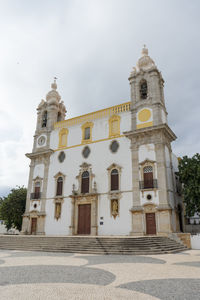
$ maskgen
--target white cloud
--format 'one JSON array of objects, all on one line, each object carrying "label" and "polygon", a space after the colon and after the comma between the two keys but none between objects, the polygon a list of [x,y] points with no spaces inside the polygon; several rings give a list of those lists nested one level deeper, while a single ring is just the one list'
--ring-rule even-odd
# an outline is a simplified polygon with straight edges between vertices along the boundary
[{"label": "white cloud", "polygon": [[166,104],[169,115],[169,124],[178,136],[178,140],[173,144],[176,155],[192,154],[198,152],[200,147],[199,136],[199,76],[200,68],[198,56],[200,50],[199,27],[200,23],[199,16],[200,3],[196,0],[190,1],[180,0],[172,1],[142,0],[138,1],[128,0],[78,0],[54,1],[50,0],[20,1],[2,0],[0,14],[0,35],[1,39],[0,56],[1,109],[0,118],[0,176],[2,188],[19,184],[27,184],[29,160],[23,154],[31,151],[36,121],[36,108],[41,99],[44,98],[49,89],[53,76],[58,76],[58,89],[66,105],[69,117],[89,112],[129,100],[129,88],[128,77],[139,56],[142,45],[146,43],[149,48],[150,54],[163,74],[166,83],[165,88]]}]

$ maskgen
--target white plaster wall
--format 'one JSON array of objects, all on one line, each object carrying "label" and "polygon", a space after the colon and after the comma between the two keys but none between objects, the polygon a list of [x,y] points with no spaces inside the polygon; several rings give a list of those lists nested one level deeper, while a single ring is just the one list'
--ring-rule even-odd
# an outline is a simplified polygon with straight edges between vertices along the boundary
[{"label": "white plaster wall", "polygon": [[[130,192],[126,192],[124,193],[123,193],[119,203],[119,216],[117,216],[114,220],[114,218],[111,214],[110,204],[110,200],[107,195],[102,195],[99,197],[99,201],[98,205],[99,207],[98,218],[98,234],[101,235],[129,235],[131,230],[131,222],[132,222],[130,209],[132,205],[132,193]],[[103,225],[100,225],[100,222],[103,222]],[[103,220],[99,218],[103,217]]]},{"label": "white plaster wall", "polygon": [[[159,198],[158,191],[144,191],[142,192],[144,193],[140,192],[140,199],[141,205],[148,204],[154,204],[158,205],[159,203]],[[149,195],[149,193],[152,197],[152,200],[147,200],[147,195]]]},{"label": "white plaster wall", "polygon": [[43,178],[44,174],[44,164],[37,164],[34,169],[33,176],[33,178],[34,180],[37,176]]},{"label": "white plaster wall", "polygon": [[55,210],[55,206],[54,199],[48,199],[46,202],[46,216],[47,214],[45,225],[45,233],[48,235],[69,235],[69,227],[71,224],[71,198],[67,197],[69,198],[64,198],[64,202],[62,204],[61,214],[61,218],[59,219],[58,220],[54,218]]},{"label": "white plaster wall", "polygon": [[148,144],[144,145],[141,145],[139,148],[139,163],[140,163],[147,159],[150,160],[154,161],[156,160],[155,151],[155,145],[153,144]]},{"label": "white plaster wall", "polygon": [[[95,141],[103,139],[109,138],[109,118],[108,116],[103,118],[89,121],[93,123],[94,124],[92,130],[92,141]],[[82,131],[81,126],[86,123],[85,122],[75,125],[69,126],[68,129],[67,147],[70,147],[76,145],[80,145],[82,141]],[[124,131],[127,131],[131,129],[131,113],[129,112],[124,112],[117,114],[121,117],[120,124],[120,134],[123,134]],[[55,149],[59,148],[58,147],[59,141],[59,133],[60,129],[56,129],[52,131],[51,135],[50,144],[50,148]]]},{"label": "white plaster wall", "polygon": [[[44,164],[38,164],[34,167],[33,178],[34,180],[37,177],[39,177],[43,179],[44,175]],[[43,181],[42,179],[40,190],[42,193],[43,187]],[[31,192],[34,192],[34,182],[32,182],[32,185]],[[32,207],[30,205],[30,211],[33,210],[33,204],[34,206],[33,202],[31,203]],[[40,211],[40,208],[39,209]]]},{"label": "white plaster wall", "polygon": [[[39,200],[40,201],[36,200],[31,200],[30,203],[30,211],[39,211],[40,213],[41,209],[41,201]],[[34,208],[35,203],[37,206],[37,208]]]},{"label": "white plaster wall", "polygon": [[[109,189],[108,182],[108,173],[107,169],[111,164],[115,163],[122,167],[121,178],[121,191],[131,191],[132,189],[132,175],[130,141],[124,137],[115,139],[119,144],[119,148],[116,153],[112,153],[109,148],[112,140],[108,140],[100,142],[94,143],[88,145],[91,151],[90,156],[86,159],[82,157],[82,150],[86,146],[82,145],[78,147],[63,150],[67,156],[62,164],[58,160],[59,151],[56,151],[51,157],[50,162],[48,184],[47,192],[46,213],[47,214],[46,219],[45,230],[46,234],[67,234],[71,219],[71,202],[65,199],[65,203],[62,208],[62,216],[60,221],[54,220],[54,209],[55,205],[52,200],[56,192],[56,185],[54,176],[59,172],[62,172],[65,176],[64,187],[63,191],[64,197],[68,197],[72,192],[72,185],[75,184],[78,189],[78,182],[76,177],[79,173],[80,166],[84,161],[91,165],[92,171],[95,176],[94,180],[96,181],[98,193],[108,193]],[[128,234],[131,230],[131,225],[130,220],[127,216],[130,214],[129,210],[132,205],[132,197],[131,192],[129,194],[129,200],[122,202],[123,206],[120,205],[120,210],[126,210],[126,214],[122,213],[122,217],[113,224],[119,223],[118,229],[121,234]],[[114,226],[110,228],[110,225],[106,225],[101,228],[101,234],[116,234],[116,227]],[[113,221],[110,215],[110,205],[109,208],[109,212],[107,212],[104,221],[108,224],[112,223]],[[108,195],[106,195],[106,200],[100,200],[102,203],[100,207],[109,203],[108,199]],[[127,205],[123,205],[127,202]]]},{"label": "white plaster wall", "polygon": [[194,249],[200,249],[200,234],[196,234],[198,235],[191,235],[191,248]]},{"label": "white plaster wall", "polygon": [[[156,159],[155,149],[155,145],[153,144],[144,144],[146,145],[141,145],[139,148],[139,163],[141,163],[146,160],[148,160],[155,161]],[[154,204],[158,205],[159,203],[159,196],[157,190],[156,192],[152,191],[144,191],[142,192],[144,193],[140,192],[140,201],[141,205],[148,204]],[[155,171],[154,178],[157,178],[157,165],[155,162]],[[146,198],[149,193],[152,197],[152,200],[147,200],[147,198]],[[139,173],[139,177],[141,181],[142,180],[141,175],[141,173]]]}]

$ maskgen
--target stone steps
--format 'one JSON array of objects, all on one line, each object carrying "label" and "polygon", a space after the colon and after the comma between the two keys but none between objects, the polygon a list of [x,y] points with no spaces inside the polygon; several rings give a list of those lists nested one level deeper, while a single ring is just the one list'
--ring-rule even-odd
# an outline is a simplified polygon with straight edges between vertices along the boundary
[{"label": "stone steps", "polygon": [[2,235],[0,238],[0,249],[37,251],[53,252],[76,253],[96,254],[100,255],[105,254],[114,254],[137,255],[148,255],[156,254],[173,253],[183,251],[188,249],[180,243],[166,237],[159,237],[155,236],[147,237],[95,237],[81,236],[69,237],[65,236],[61,237],[45,236],[7,236]]}]

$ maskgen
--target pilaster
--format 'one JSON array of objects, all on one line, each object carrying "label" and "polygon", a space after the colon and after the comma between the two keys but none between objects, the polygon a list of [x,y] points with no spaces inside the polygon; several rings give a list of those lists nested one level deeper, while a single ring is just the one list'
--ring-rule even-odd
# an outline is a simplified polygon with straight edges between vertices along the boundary
[{"label": "pilaster", "polygon": [[139,146],[133,140],[131,141],[132,159],[132,177],[133,187],[132,185],[133,193],[133,206],[139,206],[140,204],[140,199],[139,182],[139,163],[138,150]]},{"label": "pilaster", "polygon": [[159,192],[159,204],[162,205],[169,205],[168,196],[167,189],[168,191],[167,179],[166,166],[165,149],[165,145],[162,143],[157,143],[156,145],[155,143],[155,148],[157,167],[157,172]]}]

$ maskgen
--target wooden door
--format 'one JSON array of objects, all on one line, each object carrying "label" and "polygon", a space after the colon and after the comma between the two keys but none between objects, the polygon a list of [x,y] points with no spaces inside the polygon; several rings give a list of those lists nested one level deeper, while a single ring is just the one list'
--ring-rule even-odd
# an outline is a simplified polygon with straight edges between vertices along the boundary
[{"label": "wooden door", "polygon": [[31,225],[31,234],[36,234],[37,226],[37,218],[32,218]]},{"label": "wooden door", "polygon": [[91,228],[91,204],[85,204],[83,205],[79,205],[78,208],[78,234],[90,234]]},{"label": "wooden door", "polygon": [[153,188],[153,172],[147,172],[149,173],[144,173],[144,188]]},{"label": "wooden door", "polygon": [[155,217],[155,213],[146,213],[146,234],[156,234],[156,224]]}]

